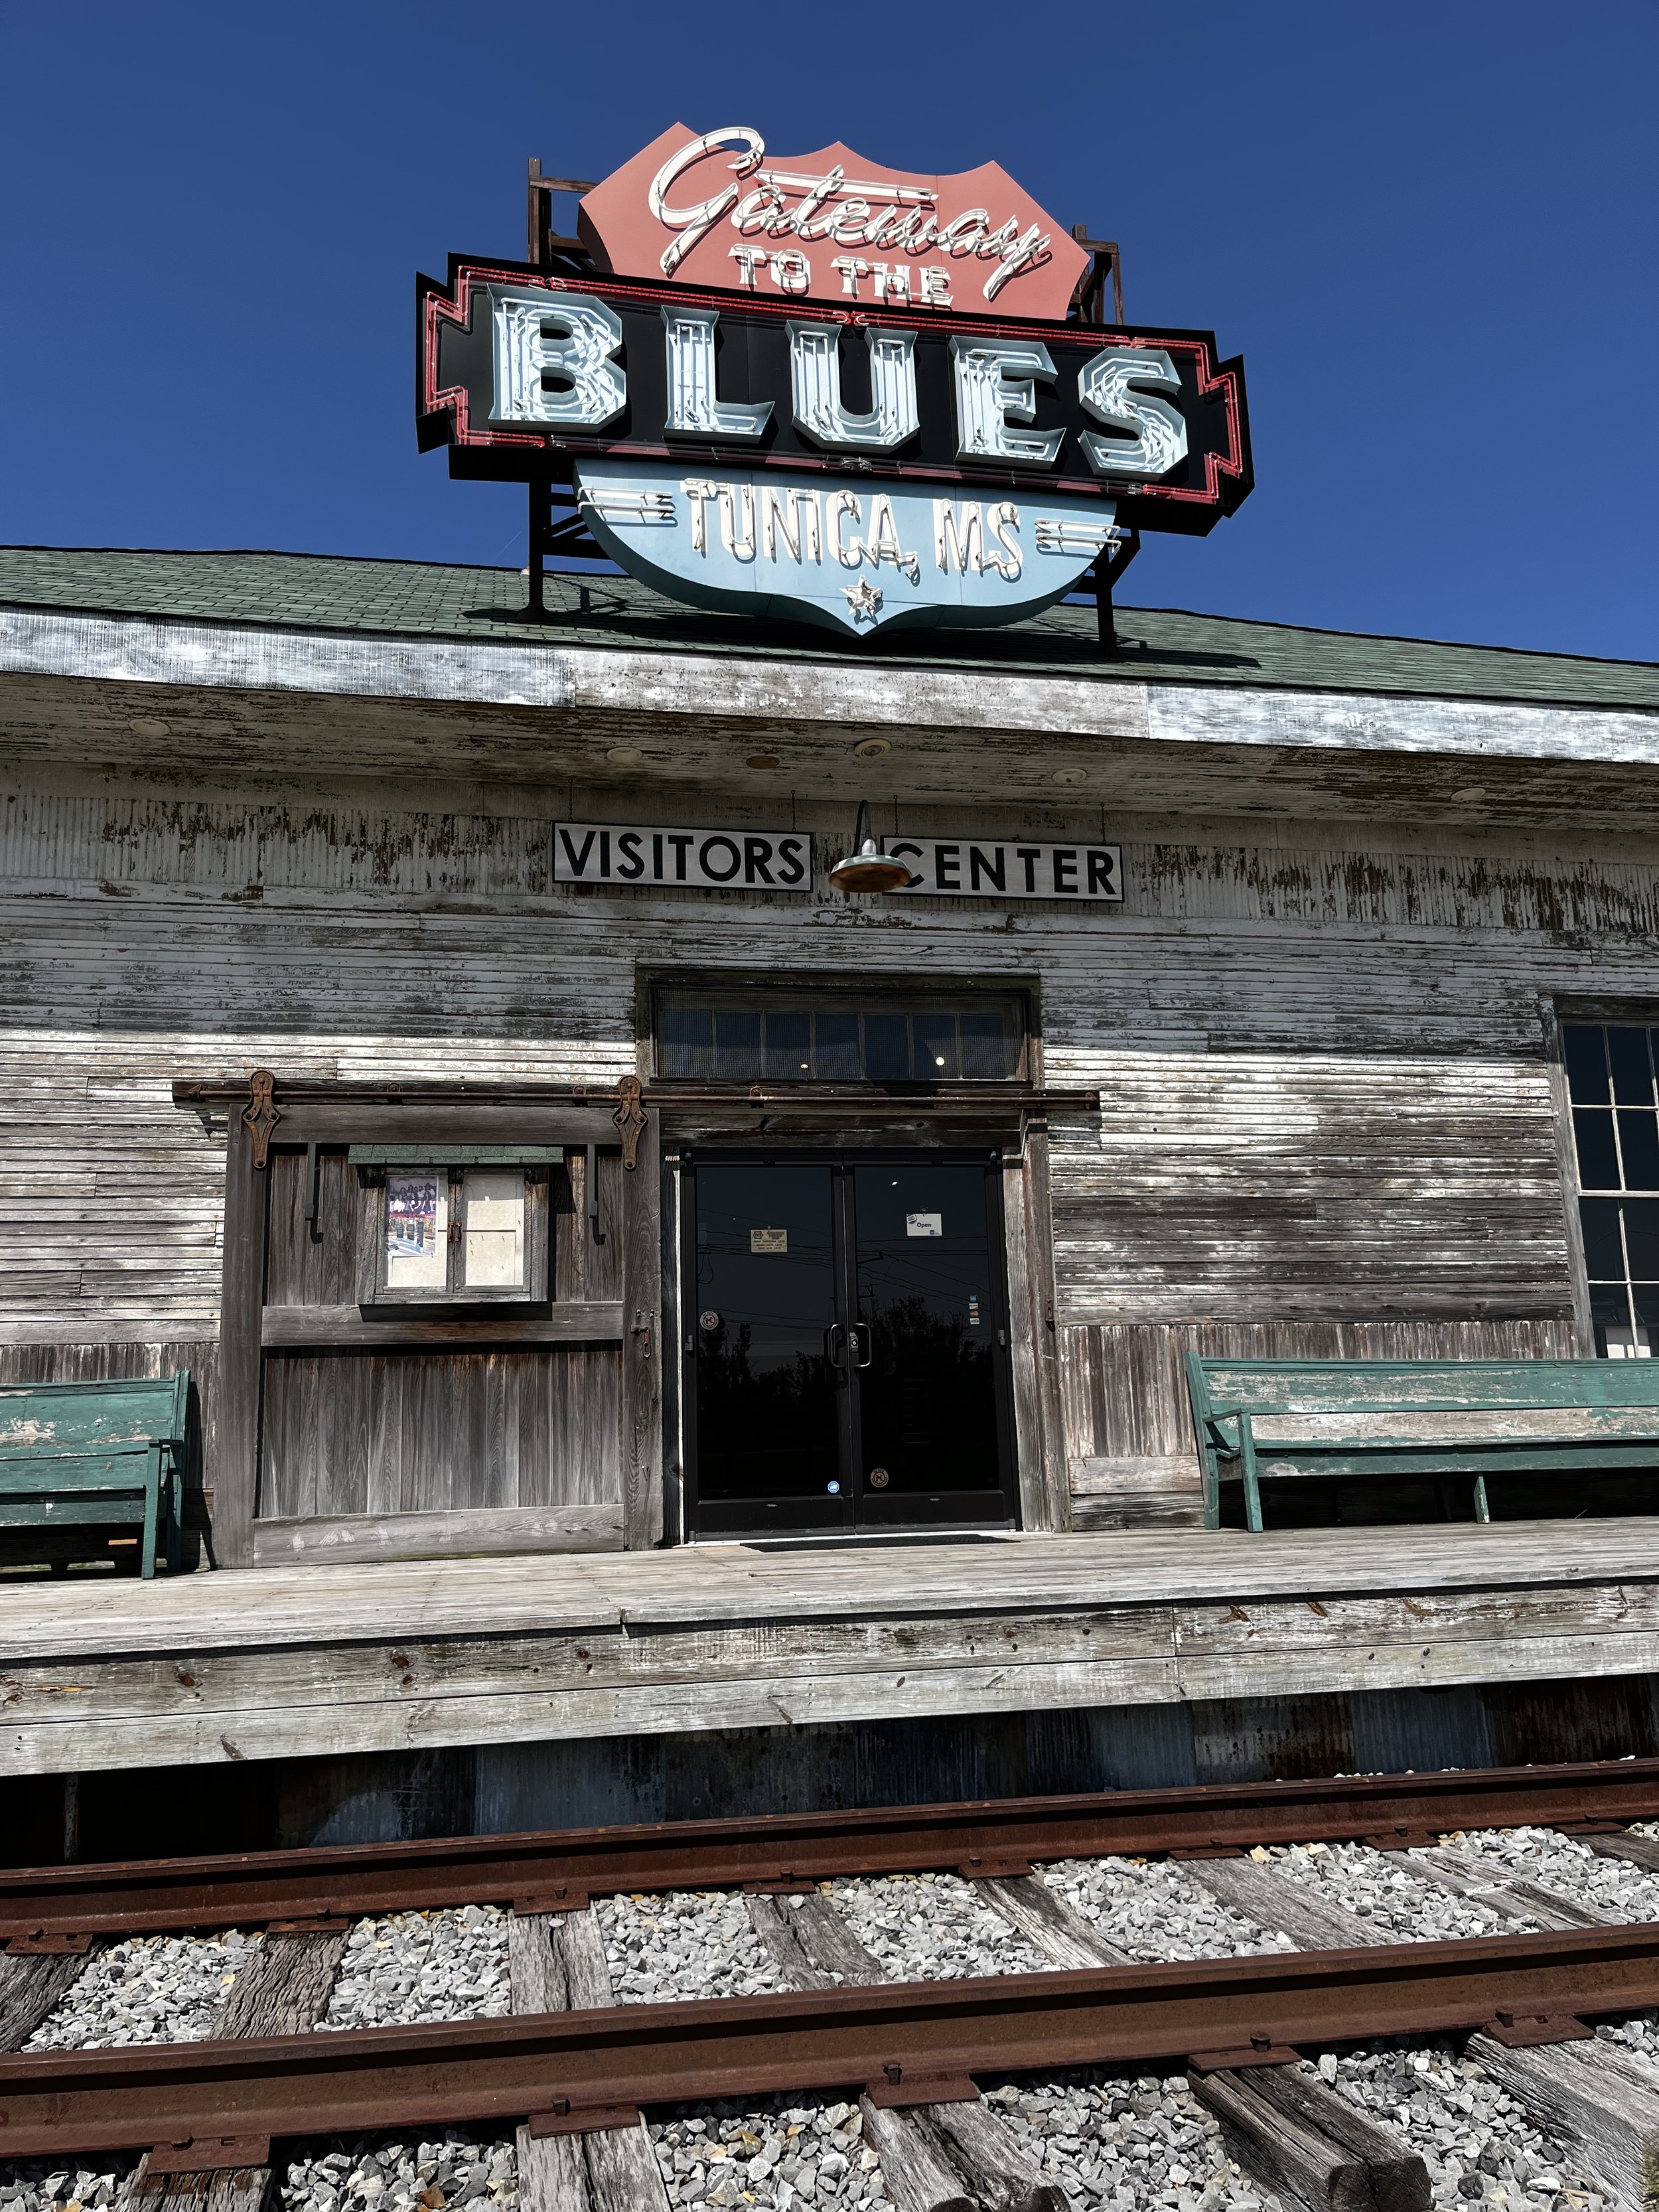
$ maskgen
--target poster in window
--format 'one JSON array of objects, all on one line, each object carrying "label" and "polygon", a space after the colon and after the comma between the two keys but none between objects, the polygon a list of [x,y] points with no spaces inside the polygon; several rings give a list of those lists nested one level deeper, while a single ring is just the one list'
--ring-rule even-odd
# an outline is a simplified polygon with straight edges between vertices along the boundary
[{"label": "poster in window", "polygon": [[389,1172],[386,1185],[386,1283],[388,1289],[443,1289],[447,1280],[447,1183],[436,1170]]},{"label": "poster in window", "polygon": [[468,1288],[522,1286],[525,1275],[525,1182],[522,1171],[468,1173],[464,1182],[465,1284]]}]

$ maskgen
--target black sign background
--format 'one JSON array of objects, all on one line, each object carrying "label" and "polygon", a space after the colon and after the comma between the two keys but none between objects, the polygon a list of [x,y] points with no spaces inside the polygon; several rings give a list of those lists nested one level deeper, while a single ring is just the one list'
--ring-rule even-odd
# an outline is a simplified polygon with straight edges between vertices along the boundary
[{"label": "black sign background", "polygon": [[[422,451],[447,444],[454,477],[568,481],[574,458],[602,454],[671,459],[695,469],[754,465],[833,475],[931,481],[978,490],[1089,492],[1116,501],[1120,523],[1145,529],[1203,535],[1249,495],[1252,481],[1242,360],[1218,361],[1212,333],[1010,320],[860,305],[839,312],[823,302],[651,284],[610,276],[556,279],[527,264],[452,260],[447,287],[417,278],[417,430]],[[617,359],[627,374],[626,412],[602,433],[553,432],[529,423],[492,425],[493,355],[488,282],[598,296],[619,316],[624,337]],[[914,329],[920,428],[894,458],[825,453],[804,439],[793,423],[787,325],[791,319],[841,325],[842,398],[853,411],[871,406],[866,326]],[[1186,423],[1189,452],[1182,463],[1155,483],[1095,475],[1078,442],[1079,433],[1102,428],[1077,402],[1077,373],[1101,348],[1138,341],[1168,351],[1182,380],[1176,404]],[[1054,380],[1036,382],[1035,430],[1063,427],[1067,434],[1050,470],[958,459],[951,337],[958,333],[1042,343],[1055,365]],[[666,372],[662,305],[672,301],[717,310],[718,390],[723,401],[773,401],[772,418],[759,441],[712,441],[665,434]]]}]

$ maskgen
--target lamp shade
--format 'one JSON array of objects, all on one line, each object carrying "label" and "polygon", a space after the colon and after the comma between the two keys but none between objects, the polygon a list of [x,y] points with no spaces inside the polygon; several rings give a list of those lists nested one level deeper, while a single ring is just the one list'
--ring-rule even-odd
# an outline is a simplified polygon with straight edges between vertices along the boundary
[{"label": "lamp shade", "polygon": [[860,801],[854,834],[855,850],[836,864],[830,871],[829,881],[845,894],[874,894],[905,888],[914,880],[908,864],[886,856],[872,830],[868,801]]}]

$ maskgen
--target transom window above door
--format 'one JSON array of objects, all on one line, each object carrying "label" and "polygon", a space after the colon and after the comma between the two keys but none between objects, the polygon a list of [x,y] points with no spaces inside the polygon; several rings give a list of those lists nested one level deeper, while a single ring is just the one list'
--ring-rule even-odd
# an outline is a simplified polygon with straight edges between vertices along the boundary
[{"label": "transom window above door", "polygon": [[655,1012],[656,1076],[661,1081],[849,1083],[1021,1082],[1029,1079],[1024,1001],[1021,994],[811,994],[757,989],[717,990],[672,988],[658,992]]}]

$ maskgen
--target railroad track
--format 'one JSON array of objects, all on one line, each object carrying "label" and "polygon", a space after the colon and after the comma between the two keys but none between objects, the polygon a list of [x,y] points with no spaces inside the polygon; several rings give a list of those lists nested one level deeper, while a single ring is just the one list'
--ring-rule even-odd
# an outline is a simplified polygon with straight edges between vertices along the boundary
[{"label": "railroad track", "polygon": [[727,1820],[702,1820],[564,1832],[0,1871],[0,1948],[15,1952],[42,1939],[219,1927],[494,1903],[528,1911],[568,1910],[599,1895],[811,1881],[956,1867],[969,1877],[1029,1871],[1034,1862],[1098,1856],[1206,1856],[1280,1844],[1354,1839],[1399,1850],[1456,1830],[1544,1826],[1571,1833],[1608,1832],[1659,1815],[1659,1759],[1613,1762],[1109,1793]]},{"label": "railroad track", "polygon": [[[1659,1876],[1659,1840],[1629,1831],[1659,1816],[1659,1759],[714,1822],[0,1873],[0,2045],[27,2042],[112,1944],[187,1930],[265,1929],[207,2039],[0,2053],[0,2160],[139,2152],[150,2197],[219,2173],[257,2200],[276,2145],[393,2130],[516,2131],[519,2194],[526,2212],[628,2212],[670,2202],[641,2112],[815,2100],[864,2164],[827,2151],[793,2203],[860,2202],[824,2166],[877,2173],[898,2211],[1062,2212],[1056,2166],[999,2082],[1100,2068],[1155,2081],[1180,2068],[1244,2167],[1284,2205],[1427,2207],[1425,2157],[1367,2116],[1331,2054],[1454,2035],[1583,2167],[1586,2203],[1650,2204],[1659,2162],[1659,2071],[1591,2031],[1659,2008],[1659,1899],[1642,1919],[1530,1878],[1530,1862],[1446,1848],[1448,1834],[1543,1830],[1585,1868]],[[504,1909],[514,2016],[319,2033],[351,1929],[368,1916],[442,1912]],[[766,1954],[771,1993],[619,2004],[595,1899],[616,1921],[648,1919],[635,1899],[736,1891],[748,1939]],[[1256,1954],[1137,1960],[1036,1869],[1152,1860],[1140,1876],[1206,1898],[1228,1929],[1254,1931]],[[1002,1929],[997,1963],[1048,1969],[890,1980],[894,1944],[868,1903],[921,1881]],[[1404,1870],[1410,1911],[1514,1930],[1401,1943],[1307,1878],[1322,1845]]]}]

